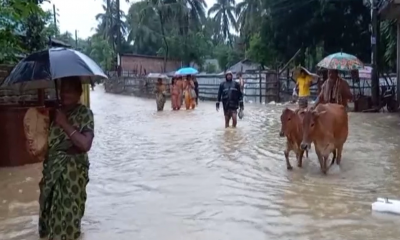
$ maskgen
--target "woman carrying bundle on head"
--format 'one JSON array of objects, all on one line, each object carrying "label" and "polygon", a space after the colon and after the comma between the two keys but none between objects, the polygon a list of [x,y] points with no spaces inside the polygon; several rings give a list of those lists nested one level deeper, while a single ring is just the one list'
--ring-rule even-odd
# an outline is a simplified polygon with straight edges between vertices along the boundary
[{"label": "woman carrying bundle on head", "polygon": [[296,81],[296,86],[298,89],[298,102],[299,108],[303,109],[308,107],[308,102],[310,99],[310,88],[313,84],[314,86],[313,80],[318,78],[318,75],[311,73],[305,68],[300,66],[301,67],[297,67],[293,75],[293,77]]}]

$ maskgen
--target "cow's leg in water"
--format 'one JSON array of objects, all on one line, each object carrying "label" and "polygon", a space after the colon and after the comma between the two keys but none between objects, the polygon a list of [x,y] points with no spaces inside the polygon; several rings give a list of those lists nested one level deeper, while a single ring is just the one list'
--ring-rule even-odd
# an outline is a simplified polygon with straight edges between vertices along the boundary
[{"label": "cow's leg in water", "polygon": [[340,165],[342,156],[343,144],[341,145],[337,148],[337,157],[336,161],[337,165]]},{"label": "cow's leg in water", "polygon": [[[286,149],[284,151],[285,161],[286,159],[287,170],[291,170],[293,169],[290,163],[289,158],[289,153],[291,149],[288,141],[286,144]],[[297,157],[297,154],[296,155]]]},{"label": "cow's leg in water", "polygon": [[322,172],[323,170],[323,158],[321,153],[317,147],[317,145],[315,148],[316,154],[318,158],[320,164],[320,168]]},{"label": "cow's leg in water", "polygon": [[334,149],[332,153],[333,155],[333,156],[330,166],[332,166],[334,164],[337,157],[337,149]]},{"label": "cow's leg in water", "polygon": [[322,170],[324,174],[328,174],[327,173],[331,165],[328,166],[329,155],[334,152],[335,152],[336,149],[334,145],[332,144],[328,144],[324,150],[323,154],[322,152],[323,162],[323,168]]},{"label": "cow's leg in water", "polygon": [[297,156],[298,160],[297,158],[298,161],[298,165],[296,165],[300,168],[302,168],[302,161],[304,153],[304,150],[299,150],[299,153],[295,155],[299,155]]}]

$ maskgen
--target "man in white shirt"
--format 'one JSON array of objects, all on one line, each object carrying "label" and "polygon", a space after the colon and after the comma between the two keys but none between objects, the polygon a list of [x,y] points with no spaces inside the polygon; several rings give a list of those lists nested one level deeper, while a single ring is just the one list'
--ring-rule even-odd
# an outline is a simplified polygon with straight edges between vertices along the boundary
[{"label": "man in white shirt", "polygon": [[242,73],[240,72],[237,73],[237,77],[236,81],[240,84],[240,87],[243,94],[244,92],[244,81],[242,77]]},{"label": "man in white shirt", "polygon": [[[236,74],[237,76],[236,82],[238,82],[240,86],[240,89],[243,95],[243,101],[245,100],[244,93],[245,95],[244,88],[244,81],[242,77],[242,73],[240,72],[239,72]],[[244,115],[243,113],[243,109],[240,109],[238,113],[239,118],[242,119]]]}]

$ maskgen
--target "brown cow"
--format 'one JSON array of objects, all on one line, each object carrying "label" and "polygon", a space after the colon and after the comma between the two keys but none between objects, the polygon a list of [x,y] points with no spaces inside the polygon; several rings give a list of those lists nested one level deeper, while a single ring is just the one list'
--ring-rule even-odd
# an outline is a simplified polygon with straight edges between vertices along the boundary
[{"label": "brown cow", "polygon": [[341,161],[343,146],[347,139],[348,135],[348,113],[343,105],[328,103],[330,104],[320,104],[314,110],[301,111],[299,114],[303,116],[303,137],[301,145],[301,149],[308,149],[312,142],[315,144],[315,150],[319,160],[322,172],[326,174],[328,170],[327,163],[330,152],[334,154],[334,157],[329,167],[334,163],[336,154],[336,163],[339,165]]},{"label": "brown cow", "polygon": [[298,167],[302,168],[302,160],[304,151],[306,151],[306,157],[308,157],[308,150],[304,150],[300,148],[303,133],[302,132],[302,120],[298,113],[298,109],[293,111],[293,110],[286,108],[282,111],[281,118],[281,126],[280,137],[285,137],[286,135],[287,140],[286,144],[286,148],[284,152],[287,168],[288,170],[292,170],[292,167],[289,161],[289,155],[290,151],[294,151],[296,153],[296,157],[298,162]]}]

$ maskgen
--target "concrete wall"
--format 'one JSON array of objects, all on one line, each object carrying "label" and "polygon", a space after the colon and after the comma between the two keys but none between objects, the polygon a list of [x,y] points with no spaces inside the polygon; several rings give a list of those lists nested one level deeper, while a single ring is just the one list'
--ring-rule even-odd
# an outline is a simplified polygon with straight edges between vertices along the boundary
[{"label": "concrete wall", "polygon": [[[149,97],[147,98],[155,97],[154,90],[157,79],[149,79],[142,77],[112,77],[109,79],[104,81],[104,85],[105,91],[109,93],[129,95],[133,95],[141,97]],[[165,80],[163,81],[166,86],[166,90],[169,94],[169,88],[170,82]]]}]

